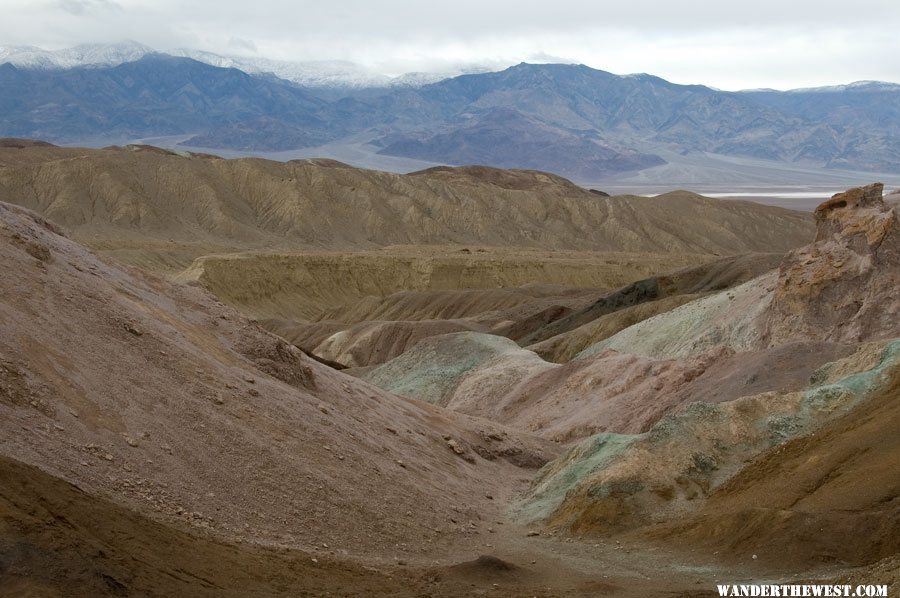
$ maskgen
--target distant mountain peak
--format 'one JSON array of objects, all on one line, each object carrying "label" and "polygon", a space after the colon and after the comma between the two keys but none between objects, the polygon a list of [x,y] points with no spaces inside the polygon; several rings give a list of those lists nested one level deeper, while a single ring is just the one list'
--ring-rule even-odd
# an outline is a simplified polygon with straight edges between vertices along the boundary
[{"label": "distant mountain peak", "polygon": [[802,88],[788,90],[788,93],[833,92],[858,91],[900,91],[900,84],[873,80],[863,80],[839,85]]}]

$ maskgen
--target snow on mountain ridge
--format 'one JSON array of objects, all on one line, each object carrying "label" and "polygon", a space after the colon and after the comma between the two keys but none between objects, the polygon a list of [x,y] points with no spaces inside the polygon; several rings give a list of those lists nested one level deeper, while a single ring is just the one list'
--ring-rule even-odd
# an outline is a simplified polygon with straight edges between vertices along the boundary
[{"label": "snow on mountain ridge", "polygon": [[460,75],[487,72],[492,69],[480,66],[473,66],[438,72],[411,72],[393,76],[380,73],[353,62],[336,60],[328,61],[300,61],[296,62],[254,57],[224,56],[209,52],[180,48],[167,53],[178,56],[186,57],[217,66],[237,68],[246,72],[255,74],[268,73],[303,86],[314,87],[348,87],[352,88],[408,86],[417,87]]},{"label": "snow on mountain ridge", "polygon": [[864,80],[846,84],[806,88],[801,88],[788,90],[787,93],[811,93],[809,92],[823,93],[849,91],[900,91],[900,84],[870,80]]},{"label": "snow on mountain ridge", "polygon": [[186,57],[219,67],[235,68],[253,74],[272,74],[280,78],[302,85],[314,87],[338,86],[345,87],[379,87],[389,85],[392,78],[372,72],[357,64],[346,61],[315,61],[293,62],[263,58],[224,56],[209,52],[182,48],[178,48],[168,53],[177,56]]},{"label": "snow on mountain ridge", "polygon": [[0,46],[0,63],[9,63],[19,68],[32,69],[64,69],[85,66],[93,67],[112,66],[137,60],[156,51],[133,40],[114,44],[85,44],[60,50],[46,50],[32,46]]},{"label": "snow on mountain ridge", "polygon": [[[235,68],[251,74],[271,74],[300,85],[311,87],[340,87],[353,88],[406,86],[417,87],[463,74],[486,72],[486,67],[461,68],[450,71],[430,73],[426,72],[414,72],[393,76],[382,74],[355,63],[347,61],[284,61],[264,58],[227,56],[199,50],[180,48],[163,53],[174,56],[189,58],[214,66],[226,68]],[[138,60],[147,55],[157,53],[155,49],[133,41],[112,44],[87,44],[60,50],[46,50],[32,46],[0,46],[0,64],[9,63],[18,68],[46,70],[60,70],[78,67],[109,67]]]}]

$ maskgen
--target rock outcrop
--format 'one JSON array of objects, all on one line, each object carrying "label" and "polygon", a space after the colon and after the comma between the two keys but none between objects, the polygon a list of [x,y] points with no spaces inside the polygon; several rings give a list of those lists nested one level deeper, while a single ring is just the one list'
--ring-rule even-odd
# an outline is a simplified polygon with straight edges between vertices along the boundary
[{"label": "rock outcrop", "polygon": [[895,208],[888,207],[882,200],[883,184],[877,183],[835,195],[815,210],[817,229],[815,242],[787,253],[781,265],[772,303],[765,325],[765,340],[772,346],[799,339],[814,339],[841,342],[855,342],[900,336],[900,223]]}]

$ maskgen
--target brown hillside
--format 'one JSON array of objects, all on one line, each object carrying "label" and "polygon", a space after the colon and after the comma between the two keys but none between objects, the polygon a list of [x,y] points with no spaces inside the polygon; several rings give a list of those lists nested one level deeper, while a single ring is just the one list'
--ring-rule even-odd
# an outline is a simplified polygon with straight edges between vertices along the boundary
[{"label": "brown hillside", "polygon": [[184,264],[194,257],[224,249],[295,248],[363,249],[394,244],[472,244],[600,251],[699,253],[729,255],[753,251],[783,252],[808,241],[812,234],[811,220],[807,214],[745,202],[714,200],[681,190],[652,198],[626,196],[602,197],[556,176],[542,173],[471,168],[445,169],[402,175],[358,169],[319,160],[282,163],[258,159],[227,160],[161,151],[140,146],[99,150],[34,147],[0,149],[0,200],[25,205],[62,226],[75,238],[105,251],[119,251],[129,261],[142,259],[135,242],[162,242],[151,249],[165,265]]},{"label": "brown hillside", "polygon": [[477,521],[498,515],[498,503],[485,495],[504,496],[524,471],[512,463],[535,467],[553,453],[553,448],[503,430],[493,424],[444,413],[430,406],[396,397],[315,362],[198,290],[108,265],[54,231],[53,226],[17,207],[0,203],[0,276],[3,282],[0,306],[0,453],[76,484],[84,491],[120,503],[162,521],[197,527],[218,535],[310,549],[326,544],[341,554],[370,554],[374,546],[406,559],[441,550],[470,532],[451,520]]}]

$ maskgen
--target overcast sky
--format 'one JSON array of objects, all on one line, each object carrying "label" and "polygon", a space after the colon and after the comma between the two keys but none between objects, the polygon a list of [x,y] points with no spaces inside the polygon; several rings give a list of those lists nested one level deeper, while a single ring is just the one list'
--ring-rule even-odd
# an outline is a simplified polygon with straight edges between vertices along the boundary
[{"label": "overcast sky", "polygon": [[293,60],[350,60],[387,74],[418,70],[442,70],[458,64],[482,64],[499,67],[520,62],[575,62],[618,73],[649,72],[679,83],[702,83],[725,89],[767,87],[790,88],[873,79],[900,82],[900,0],[683,0],[549,1],[507,0],[329,0],[0,0],[0,45],[32,45],[52,49],[90,42],[114,42],[129,38],[159,49],[184,47],[226,54]]}]

